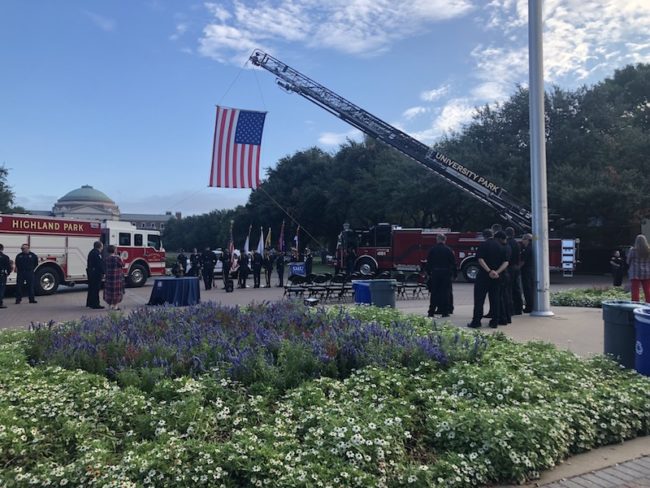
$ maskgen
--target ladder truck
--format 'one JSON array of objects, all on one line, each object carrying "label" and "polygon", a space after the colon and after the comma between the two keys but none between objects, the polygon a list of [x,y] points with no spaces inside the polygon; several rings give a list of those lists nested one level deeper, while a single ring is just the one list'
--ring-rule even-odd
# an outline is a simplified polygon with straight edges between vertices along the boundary
[{"label": "ladder truck", "polygon": [[[278,85],[289,92],[294,92],[333,114],[364,133],[387,144],[433,172],[440,177],[493,209],[504,221],[523,232],[531,232],[531,213],[525,206],[496,183],[476,173],[466,166],[419,141],[361,108],[265,52],[256,49],[249,58],[252,64],[268,71],[276,76]],[[566,275],[570,275],[575,269],[577,246],[578,240],[562,240],[562,246],[567,248],[562,257],[561,267]]]}]

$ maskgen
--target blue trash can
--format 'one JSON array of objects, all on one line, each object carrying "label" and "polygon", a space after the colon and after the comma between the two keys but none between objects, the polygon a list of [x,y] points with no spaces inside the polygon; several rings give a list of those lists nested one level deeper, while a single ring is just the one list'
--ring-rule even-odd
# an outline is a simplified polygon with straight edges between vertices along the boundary
[{"label": "blue trash can", "polygon": [[638,373],[646,376],[650,376],[650,307],[641,307],[634,310],[636,335],[635,358],[635,368]]},{"label": "blue trash can", "polygon": [[642,306],[644,303],[624,300],[606,300],[602,302],[602,315],[604,323],[604,353],[611,356],[623,366],[627,368],[634,368],[635,364],[635,344],[636,340],[634,310]]},{"label": "blue trash can", "polygon": [[353,280],[352,285],[354,292],[355,303],[360,304],[366,304],[370,305],[371,303],[370,282],[365,280]]}]

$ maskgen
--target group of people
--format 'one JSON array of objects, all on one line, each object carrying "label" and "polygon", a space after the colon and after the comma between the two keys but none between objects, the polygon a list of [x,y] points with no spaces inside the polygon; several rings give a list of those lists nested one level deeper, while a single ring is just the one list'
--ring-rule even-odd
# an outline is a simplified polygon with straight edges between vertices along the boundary
[{"label": "group of people", "polygon": [[626,270],[629,278],[631,297],[632,301],[640,301],[640,290],[642,287],[644,294],[644,300],[650,303],[650,247],[644,234],[640,234],[635,237],[634,246],[630,248],[625,259],[619,250],[616,250],[610,260],[610,266],[612,271],[613,283],[614,286],[622,286],[623,280]]},{"label": "group of people", "polygon": [[[531,234],[524,234],[519,243],[515,238],[515,231],[511,226],[503,230],[496,224],[483,232],[484,241],[477,248],[476,257],[479,267],[474,286],[474,307],[472,321],[467,325],[472,328],[479,328],[483,317],[490,319],[489,325],[494,328],[511,323],[512,316],[533,311],[533,285],[534,279]],[[454,312],[452,282],[457,272],[456,261],[452,250],[446,244],[446,236],[439,233],[436,237],[436,244],[429,252],[425,267],[428,277],[427,283],[430,293],[429,317],[433,317],[437,314],[445,318]],[[484,314],[485,297],[488,296],[490,309],[488,313]]]},{"label": "group of people", "polygon": [[[238,288],[247,288],[247,282],[250,275],[252,275],[254,288],[270,288],[274,268],[277,273],[278,280],[277,287],[284,287],[284,273],[287,262],[304,260],[306,273],[310,274],[312,270],[313,257],[310,250],[306,248],[304,256],[300,256],[294,249],[289,259],[282,251],[266,248],[262,254],[255,250],[248,252],[236,250],[231,253],[227,250],[223,251],[220,257],[208,248],[202,253],[198,253],[196,247],[188,258],[181,248],[177,258],[177,262],[172,269],[172,274],[178,277],[184,275],[202,277],[204,282],[205,290],[213,288],[215,267],[219,259],[222,263],[223,288],[229,290],[229,282],[236,283]],[[260,283],[264,272],[264,286]]]}]

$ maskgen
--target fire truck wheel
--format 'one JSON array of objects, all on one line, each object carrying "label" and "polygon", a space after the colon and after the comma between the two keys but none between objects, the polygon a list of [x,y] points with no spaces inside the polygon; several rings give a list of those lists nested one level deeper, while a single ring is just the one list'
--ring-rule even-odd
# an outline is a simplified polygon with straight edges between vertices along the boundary
[{"label": "fire truck wheel", "polygon": [[373,275],[377,271],[377,267],[375,261],[368,257],[363,257],[358,260],[356,264],[356,268],[361,274],[366,276]]},{"label": "fire truck wheel", "polygon": [[476,279],[479,272],[480,266],[477,261],[471,261],[463,264],[462,270],[463,276],[466,282],[473,283]]},{"label": "fire truck wheel", "polygon": [[35,293],[38,295],[50,295],[55,293],[58,288],[60,280],[59,273],[52,267],[46,266],[38,269],[35,274]]},{"label": "fire truck wheel", "polygon": [[142,265],[136,264],[131,267],[131,269],[127,278],[127,282],[130,287],[142,287],[145,283],[147,279],[147,273],[145,269]]}]

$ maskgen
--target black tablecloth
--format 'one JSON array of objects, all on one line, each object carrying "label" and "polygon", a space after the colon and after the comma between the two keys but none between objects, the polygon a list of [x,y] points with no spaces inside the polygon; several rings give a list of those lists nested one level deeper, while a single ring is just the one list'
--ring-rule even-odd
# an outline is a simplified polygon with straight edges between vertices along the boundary
[{"label": "black tablecloth", "polygon": [[196,304],[200,302],[200,290],[198,277],[182,277],[178,278],[160,278],[155,280],[148,305],[161,305],[166,303],[176,306],[184,306]]}]

